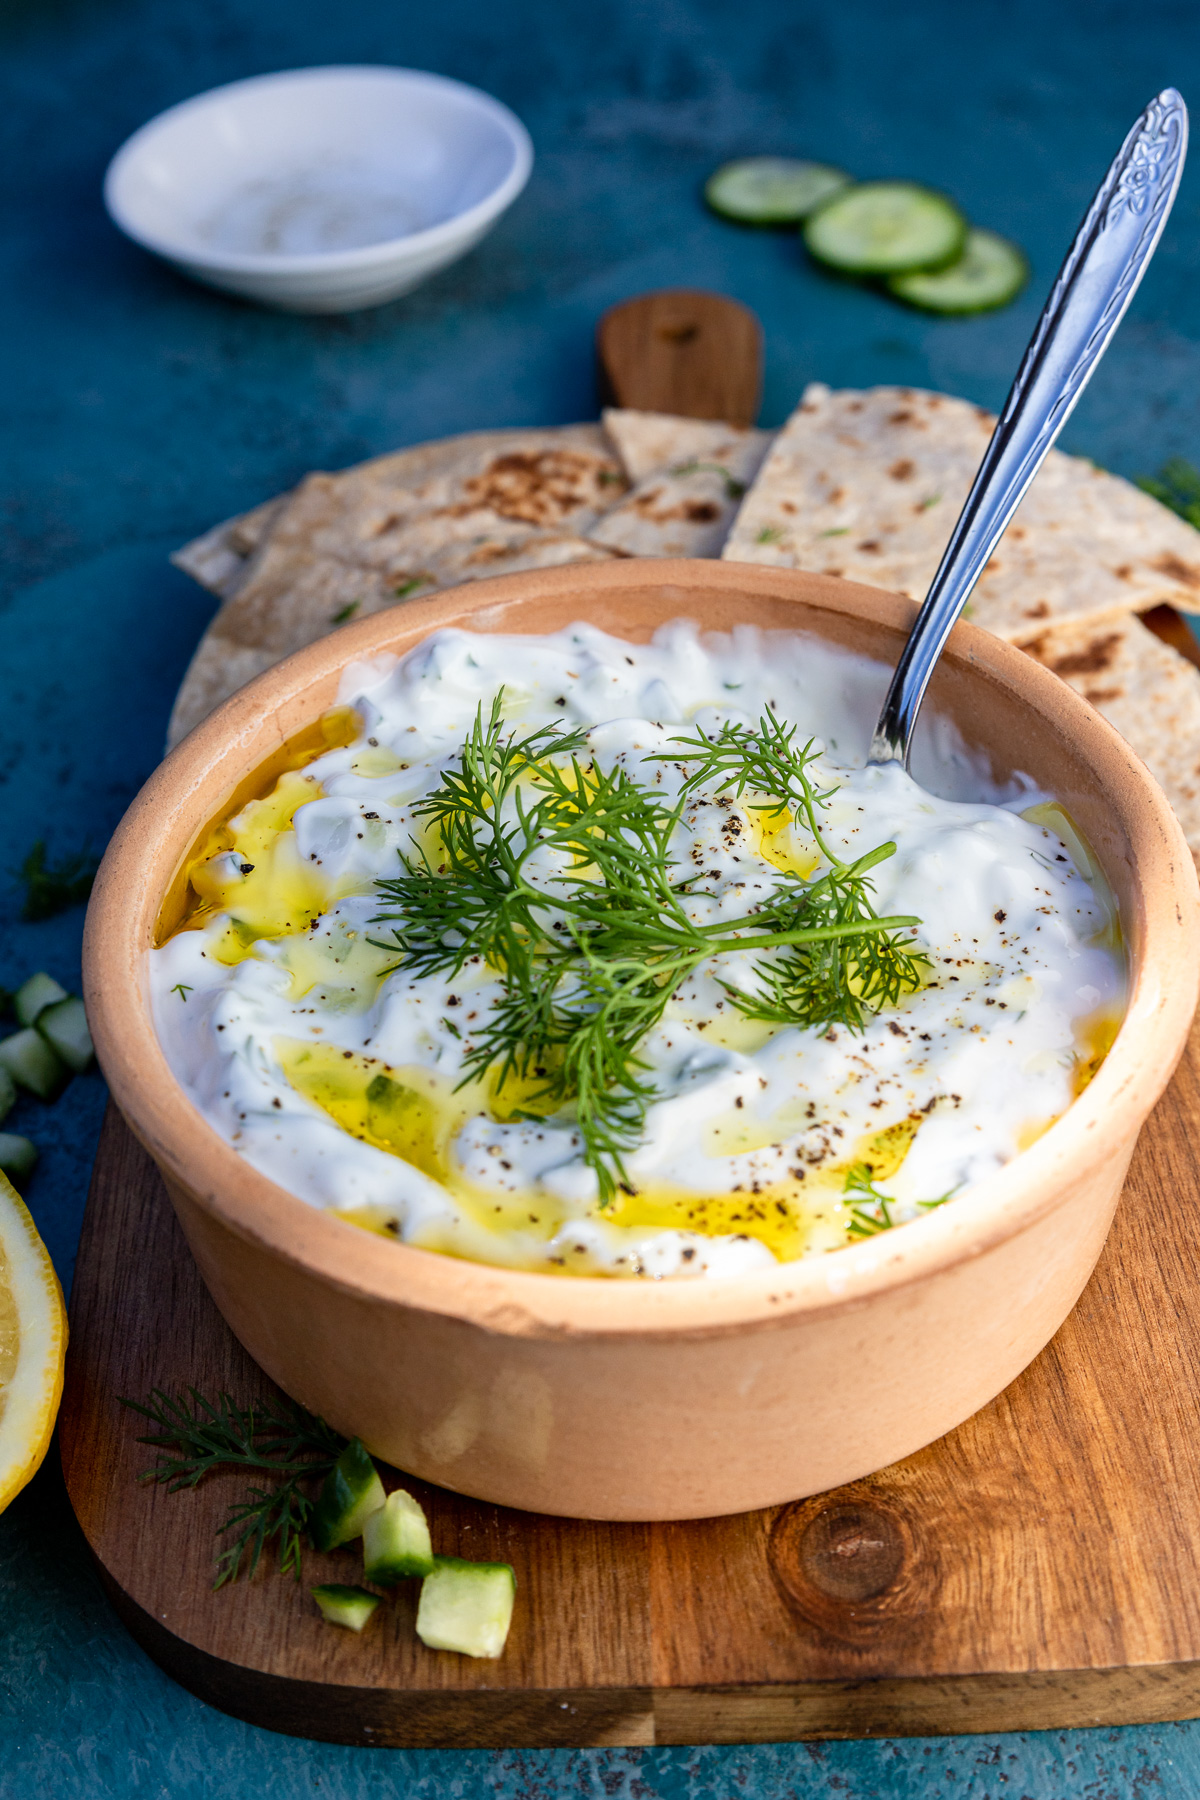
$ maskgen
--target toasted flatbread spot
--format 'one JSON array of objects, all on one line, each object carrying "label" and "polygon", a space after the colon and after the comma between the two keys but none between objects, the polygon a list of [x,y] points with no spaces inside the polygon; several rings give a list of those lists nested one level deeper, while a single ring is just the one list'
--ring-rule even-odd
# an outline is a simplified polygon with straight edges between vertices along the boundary
[{"label": "toasted flatbread spot", "polygon": [[[616,552],[588,541],[584,534],[626,488],[626,476],[598,425],[539,430],[478,433],[394,453],[335,475],[310,474],[291,495],[216,529],[181,552],[175,561],[221,594],[226,603],[210,627],[183,682],[172,718],[168,742],[172,743],[253,675],[346,622],[466,580],[516,570],[606,559]],[[239,555],[234,544],[251,540],[255,546],[248,556]]]},{"label": "toasted flatbread spot", "polygon": [[[1055,652],[1052,638],[1048,654],[1030,646],[1030,652],[1065,679],[1099,673],[1112,667],[1116,661],[1123,642],[1123,634],[1119,631],[1111,631],[1090,640],[1078,649]],[[1038,639],[1037,644],[1044,647],[1046,640]]]},{"label": "toasted flatbread spot", "polygon": [[564,450],[544,450],[535,452],[515,451],[495,457],[481,474],[465,482],[466,493],[471,504],[492,509],[502,517],[542,527],[559,526],[581,508],[604,506],[603,495],[597,493],[599,470],[595,458]]},{"label": "toasted flatbread spot", "polygon": [[1180,582],[1186,587],[1193,590],[1200,588],[1200,568],[1187,563],[1175,554],[1167,553],[1157,558],[1152,566],[1173,581]]}]

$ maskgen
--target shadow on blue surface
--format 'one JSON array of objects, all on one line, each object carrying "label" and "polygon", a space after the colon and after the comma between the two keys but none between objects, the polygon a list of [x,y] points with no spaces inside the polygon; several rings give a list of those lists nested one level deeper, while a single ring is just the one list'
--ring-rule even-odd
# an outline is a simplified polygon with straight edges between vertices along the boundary
[{"label": "shadow on blue surface", "polygon": [[[687,283],[728,291],[758,310],[767,333],[764,423],[782,420],[806,381],[915,383],[998,404],[1064,247],[1098,178],[1138,109],[1167,81],[1200,95],[1200,34],[1194,0],[1059,0],[917,0],[906,8],[875,0],[619,0],[591,9],[554,0],[446,0],[435,8],[400,0],[212,0],[187,8],[168,0],[0,0],[0,483],[4,528],[0,535],[0,985],[42,966],[76,983],[82,909],[37,926],[19,924],[12,871],[39,836],[58,854],[102,843],[158,756],[172,695],[213,602],[166,564],[166,551],[219,518],[290,486],[302,473],[458,430],[592,416],[592,328],[604,306],[647,287]],[[124,1635],[95,1587],[54,1466],[0,1520],[0,1796],[202,1796],[490,1795],[505,1800],[698,1800],[806,1795],[1123,1800],[1200,1794],[1200,1726],[724,1750],[466,1753],[357,1751],[282,1739],[221,1717],[173,1686]],[[478,251],[404,301],[348,319],[288,319],[198,290],[120,240],[102,214],[99,178],[120,140],[155,111],[212,84],[278,67],[360,59],[431,68],[497,92],[531,127],[539,161],[527,193]],[[977,221],[1018,238],[1035,268],[1030,291],[1010,310],[967,322],[927,320],[807,268],[792,235],[735,230],[703,212],[697,187],[717,160],[758,150],[819,154],[863,175],[905,175],[949,188]],[[1066,446],[1127,474],[1200,449],[1200,188],[1192,174],[1129,320],[1070,426]],[[76,1082],[56,1108],[25,1102],[12,1122],[44,1145],[28,1198],[62,1273],[69,1274],[104,1094],[95,1076]]]}]

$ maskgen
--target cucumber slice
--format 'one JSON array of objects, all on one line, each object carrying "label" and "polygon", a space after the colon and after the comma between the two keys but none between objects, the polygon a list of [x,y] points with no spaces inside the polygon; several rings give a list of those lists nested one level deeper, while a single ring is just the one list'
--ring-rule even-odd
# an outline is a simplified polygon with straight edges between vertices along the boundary
[{"label": "cucumber slice", "polygon": [[25,1028],[34,1025],[41,1011],[51,1005],[67,998],[67,993],[60,984],[47,974],[39,972],[33,975],[19,988],[14,997],[14,1010],[19,1024]]},{"label": "cucumber slice", "polygon": [[877,181],[862,184],[833,195],[810,216],[802,231],[807,249],[816,260],[843,273],[867,276],[887,276],[915,270],[937,269],[956,260],[963,251],[968,229],[966,218],[946,196],[911,182]]},{"label": "cucumber slice", "polygon": [[6,1068],[0,1067],[0,1121],[6,1116],[15,1102],[16,1096],[15,1084],[10,1073]]},{"label": "cucumber slice", "polygon": [[735,160],[719,167],[704,185],[704,197],[710,207],[725,218],[752,225],[798,224],[833,194],[851,185],[852,178],[839,169],[806,160],[768,156]]},{"label": "cucumber slice", "polygon": [[355,1438],[347,1445],[324,1482],[311,1516],[309,1528],[314,1547],[321,1552],[331,1550],[361,1535],[366,1519],[386,1503],[386,1494],[372,1460],[359,1439]]},{"label": "cucumber slice", "polygon": [[429,1575],[435,1567],[427,1519],[419,1503],[404,1490],[394,1490],[387,1498],[385,1505],[368,1517],[363,1528],[365,1577],[379,1585],[390,1586],[403,1579]]},{"label": "cucumber slice", "polygon": [[37,1148],[28,1138],[10,1133],[0,1133],[0,1170],[15,1183],[24,1180],[32,1170],[38,1157]]},{"label": "cucumber slice", "polygon": [[55,1099],[70,1078],[70,1073],[56,1052],[35,1028],[27,1028],[0,1041],[0,1064],[18,1086],[25,1088],[44,1101]]},{"label": "cucumber slice", "polygon": [[422,1583],[416,1623],[417,1635],[431,1648],[451,1650],[479,1658],[497,1658],[502,1653],[510,1627],[516,1588],[515,1573],[508,1564],[488,1564],[438,1557],[432,1573]]},{"label": "cucumber slice", "polygon": [[1006,306],[1021,290],[1029,278],[1029,265],[1020,249],[994,232],[974,228],[969,231],[961,258],[938,271],[909,273],[890,277],[886,284],[892,294],[917,308],[947,314],[970,314]]},{"label": "cucumber slice", "polygon": [[327,1622],[358,1632],[362,1631],[380,1604],[380,1598],[360,1587],[341,1584],[323,1584],[311,1587],[310,1592]]},{"label": "cucumber slice", "polygon": [[38,1015],[36,1028],[74,1073],[83,1073],[92,1063],[94,1051],[83,1002],[78,997],[66,997],[44,1008]]}]

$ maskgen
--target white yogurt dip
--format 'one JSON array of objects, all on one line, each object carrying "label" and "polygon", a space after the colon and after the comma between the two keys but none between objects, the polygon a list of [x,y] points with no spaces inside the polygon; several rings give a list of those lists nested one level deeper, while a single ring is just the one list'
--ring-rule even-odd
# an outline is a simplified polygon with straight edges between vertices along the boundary
[{"label": "white yogurt dip", "polygon": [[[354,710],[353,739],[316,756],[211,834],[191,873],[201,904],[149,958],[155,1023],[172,1069],[205,1119],[255,1167],[303,1200],[411,1244],[481,1261],[553,1273],[661,1278],[736,1273],[840,1247],[860,1235],[916,1218],[1010,1161],[1064,1111],[1104,1054],[1124,1007],[1125,966],[1111,898],[1065,813],[1020,778],[999,791],[942,729],[931,785],[984,798],[940,798],[896,767],[864,768],[866,739],[888,672],[879,664],[798,635],[748,629],[710,638],[680,622],[633,646],[582,625],[545,638],[440,632],[409,654],[347,669],[339,699]],[[616,1196],[604,1206],[568,1105],[549,1117],[517,1117],[526,1088],[463,1082],[464,1064],[505,990],[501,973],[477,957],[449,976],[398,967],[375,881],[394,878],[429,830],[414,808],[456,768],[462,742],[502,688],[505,720],[521,735],[555,721],[586,732],[586,754],[601,771],[621,768],[673,804],[686,770],[675,737],[756,724],[767,708],[821,748],[810,774],[824,792],[823,841],[845,862],[891,839],[897,851],[871,871],[877,912],[917,917],[914,941],[928,959],[924,981],[865,1027],[770,1025],[742,1016],[726,990],[755,990],[755,956],[737,951],[703,965],[678,988],[639,1051],[654,1096]],[[827,867],[801,819],[764,811],[715,780],[687,798],[670,840],[692,922],[743,921],[792,874],[810,878]]]}]

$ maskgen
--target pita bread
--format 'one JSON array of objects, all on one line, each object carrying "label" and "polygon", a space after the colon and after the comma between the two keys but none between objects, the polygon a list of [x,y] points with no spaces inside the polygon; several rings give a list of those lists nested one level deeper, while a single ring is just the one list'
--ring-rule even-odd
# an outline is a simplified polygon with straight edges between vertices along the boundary
[{"label": "pita bread", "polygon": [[[959,398],[901,388],[836,391],[814,383],[778,437],[740,510],[723,551],[724,558],[827,572],[923,598],[990,437],[995,418]],[[1200,533],[1139,490],[1080,459],[1052,450],[972,595],[970,615],[975,622],[1016,643],[1037,635],[1047,624],[1077,618],[1113,619],[1166,602],[1182,610],[1200,610]]]},{"label": "pita bread", "polygon": [[[535,491],[540,483],[551,491],[542,497],[546,512],[552,515],[555,508],[554,489],[561,503],[561,465],[545,464],[530,471],[519,460],[533,448],[532,439],[542,451],[561,445],[565,450],[599,454],[605,460],[600,507],[594,509],[595,516],[628,486],[601,426],[586,424],[535,431],[508,431],[467,434],[375,458],[323,479],[341,484],[350,504],[362,489],[374,483],[403,489],[406,483],[419,484],[430,465],[453,463],[456,453],[468,457],[473,450],[492,446],[496,457],[515,456],[519,461],[501,468],[497,485],[507,491],[499,496],[503,503],[530,511],[536,504]],[[296,494],[289,492],[213,527],[172,555],[171,562],[224,599],[231,598],[247,569],[248,559],[259,549]]]},{"label": "pita bread", "polygon": [[628,410],[608,410],[603,414],[603,424],[635,485],[627,496],[606,512],[589,534],[592,541],[625,555],[645,557],[685,556],[718,557],[739,503],[762,462],[772,439],[768,432],[735,428],[724,424]]},{"label": "pita bread", "polygon": [[[188,545],[177,560],[226,598],[181,684],[167,738],[171,746],[224,698],[265,667],[349,620],[466,580],[565,562],[605,560],[616,552],[588,542],[584,535],[612,498],[625,492],[625,477],[599,425],[472,434],[381,457],[338,475],[312,474],[268,516],[262,507]],[[257,546],[235,569],[229,561],[247,541]]]},{"label": "pita bread", "polygon": [[1061,677],[1102,713],[1146,764],[1167,795],[1194,853],[1200,858],[1200,670],[1156,636],[1134,616],[1106,622],[1073,623],[1054,627],[1021,647]]},{"label": "pita bread", "polygon": [[289,496],[283,495],[268,501],[246,513],[225,520],[171,555],[171,562],[203,586],[225,598],[230,597],[244,572],[248,556],[255,550],[285,506]]},{"label": "pita bread", "polygon": [[602,424],[632,484],[688,461],[723,461],[726,457],[734,459],[729,472],[749,484],[775,434],[721,423],[633,409],[608,408],[602,412]]}]

